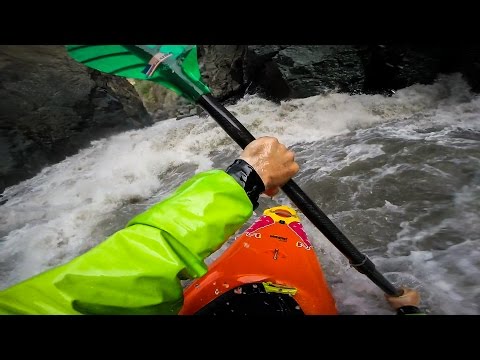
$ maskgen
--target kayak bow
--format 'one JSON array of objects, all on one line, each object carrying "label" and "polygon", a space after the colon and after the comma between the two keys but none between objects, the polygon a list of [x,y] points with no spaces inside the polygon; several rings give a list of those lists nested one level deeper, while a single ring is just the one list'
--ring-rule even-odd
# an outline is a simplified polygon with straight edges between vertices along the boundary
[{"label": "kayak bow", "polygon": [[[217,259],[211,264],[206,275],[192,282],[184,291],[184,304],[180,314],[185,315],[197,314],[203,309],[210,307],[214,309],[215,302],[229,305],[233,312],[235,300],[247,302],[257,293],[263,294],[261,299],[268,299],[268,294],[282,294],[294,304],[293,309],[301,310],[305,315],[332,315],[337,314],[336,306],[315,251],[306,234],[295,210],[286,206],[278,206],[266,210],[249,228],[236,238],[233,244]],[[285,308],[289,304],[283,304],[280,308]],[[261,308],[257,308],[255,313],[259,313]],[[213,309],[209,314],[216,314]],[[215,307],[221,310],[221,305]]]}]

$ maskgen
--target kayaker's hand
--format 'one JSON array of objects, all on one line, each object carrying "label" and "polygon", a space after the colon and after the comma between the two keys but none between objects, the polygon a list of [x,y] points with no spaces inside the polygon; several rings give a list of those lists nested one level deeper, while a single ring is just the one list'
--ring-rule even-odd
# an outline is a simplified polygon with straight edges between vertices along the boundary
[{"label": "kayaker's hand", "polygon": [[295,154],[289,150],[274,137],[260,137],[248,145],[240,155],[240,159],[245,161],[253,167],[262,180],[265,186],[265,194],[272,196],[278,193],[280,187],[283,185],[299,171],[299,165],[294,161]]},{"label": "kayaker's hand", "polygon": [[402,295],[398,297],[386,295],[385,296],[386,299],[392,307],[396,310],[401,307],[406,306],[418,306],[420,302],[420,296],[418,292],[418,291],[411,289],[406,288],[402,288],[403,292],[403,294]]}]

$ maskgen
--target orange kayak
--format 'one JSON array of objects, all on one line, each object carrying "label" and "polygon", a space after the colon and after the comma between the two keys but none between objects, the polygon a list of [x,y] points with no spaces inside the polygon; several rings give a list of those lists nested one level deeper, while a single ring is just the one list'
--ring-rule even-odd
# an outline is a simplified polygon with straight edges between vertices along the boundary
[{"label": "orange kayak", "polygon": [[265,210],[263,215],[235,240],[233,244],[215,261],[211,264],[206,275],[190,283],[184,292],[184,304],[179,314],[185,315],[200,314],[211,315],[234,314],[265,314],[278,312],[302,315],[337,315],[336,305],[314,249],[305,232],[295,211],[288,206],[279,206]]}]

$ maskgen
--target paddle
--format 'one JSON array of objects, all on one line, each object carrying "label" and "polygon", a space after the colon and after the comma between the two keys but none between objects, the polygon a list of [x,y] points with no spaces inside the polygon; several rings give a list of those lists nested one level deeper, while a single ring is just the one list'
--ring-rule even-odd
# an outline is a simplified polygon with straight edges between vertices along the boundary
[{"label": "paddle", "polygon": [[[199,105],[213,117],[216,121],[238,145],[244,148],[256,138],[222,105],[210,94],[210,90],[202,81],[197,59],[197,48],[193,45],[67,45],[67,51],[72,58],[85,65],[100,71],[124,77],[151,81],[162,85],[174,91],[181,96]],[[394,296],[400,296],[403,291],[394,287],[383,275],[379,273],[372,261],[365,255],[358,251],[355,247],[334,224],[301,189],[294,181],[290,180],[281,188],[303,213],[349,260],[352,266],[365,275],[387,294]]]}]

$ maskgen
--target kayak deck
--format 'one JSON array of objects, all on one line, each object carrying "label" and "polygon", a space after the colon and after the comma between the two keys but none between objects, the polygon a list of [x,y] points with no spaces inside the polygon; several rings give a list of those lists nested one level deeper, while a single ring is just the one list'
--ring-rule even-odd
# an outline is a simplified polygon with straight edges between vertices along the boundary
[{"label": "kayak deck", "polygon": [[[287,206],[279,206],[265,210],[263,215],[252,224],[247,230],[237,237],[233,244],[217,259],[210,265],[208,273],[204,276],[192,282],[184,291],[184,304],[180,313],[185,315],[205,312],[200,310],[208,304],[213,309],[212,301],[222,299],[223,303],[230,303],[237,296],[242,296],[247,301],[247,295],[259,297],[270,293],[283,294],[282,296],[292,297],[298,305],[293,308],[307,315],[330,315],[337,314],[336,305],[314,249],[305,232],[295,211]],[[282,299],[278,305],[280,309],[288,303],[288,299]]]}]

